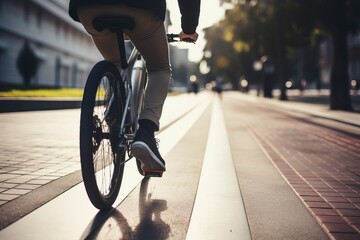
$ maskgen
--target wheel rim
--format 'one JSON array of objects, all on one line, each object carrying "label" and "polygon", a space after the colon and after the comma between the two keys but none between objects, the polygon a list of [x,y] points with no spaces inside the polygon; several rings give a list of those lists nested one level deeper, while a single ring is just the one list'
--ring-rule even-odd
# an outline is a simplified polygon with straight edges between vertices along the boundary
[{"label": "wheel rim", "polygon": [[[119,113],[114,112],[116,108],[108,109],[108,105],[110,98],[114,93],[114,84],[112,76],[107,75],[102,78],[99,85],[96,93],[95,104],[93,112],[92,151],[94,172],[96,183],[100,194],[105,198],[112,195],[112,191],[114,190],[119,169],[121,167],[119,162],[121,158],[119,153],[116,153],[116,145],[118,141],[118,134],[117,125]],[[104,115],[107,111],[109,112],[107,116]]]}]

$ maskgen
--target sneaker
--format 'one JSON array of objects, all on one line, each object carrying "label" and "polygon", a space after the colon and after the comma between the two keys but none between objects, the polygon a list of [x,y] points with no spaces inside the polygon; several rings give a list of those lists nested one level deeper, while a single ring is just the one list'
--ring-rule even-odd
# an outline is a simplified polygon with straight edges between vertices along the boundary
[{"label": "sneaker", "polygon": [[154,137],[150,136],[146,131],[140,128],[136,134],[131,149],[133,156],[141,162],[141,167],[144,172],[163,172],[166,170],[165,166],[165,162],[161,156],[159,152],[157,147],[157,143]]}]

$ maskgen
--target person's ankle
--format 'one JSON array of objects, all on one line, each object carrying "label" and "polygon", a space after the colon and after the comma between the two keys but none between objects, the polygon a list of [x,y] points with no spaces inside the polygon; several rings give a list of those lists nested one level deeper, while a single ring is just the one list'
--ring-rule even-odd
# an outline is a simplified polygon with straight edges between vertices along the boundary
[{"label": "person's ankle", "polygon": [[153,121],[146,119],[142,119],[140,120],[139,121],[139,130],[141,129],[147,132],[150,136],[155,137],[155,131],[159,130],[158,129],[158,127]]}]

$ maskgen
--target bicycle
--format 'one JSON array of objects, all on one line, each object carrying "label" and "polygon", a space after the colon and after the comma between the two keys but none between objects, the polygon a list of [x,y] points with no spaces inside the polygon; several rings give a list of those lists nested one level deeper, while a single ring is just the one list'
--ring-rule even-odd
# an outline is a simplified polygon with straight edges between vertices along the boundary
[{"label": "bicycle", "polygon": [[[138,119],[143,103],[146,80],[145,63],[138,50],[134,46],[129,57],[121,57],[120,70],[114,64],[104,60],[95,64],[89,75],[85,86],[81,108],[80,127],[80,155],[82,175],[87,194],[92,204],[97,208],[101,210],[110,208],[118,196],[122,180],[125,163],[132,159],[131,145],[138,127]],[[118,41],[119,52],[120,56],[126,56],[125,42],[123,29],[134,29],[135,21],[129,17],[120,16],[118,17],[98,17],[93,20],[93,25],[96,30],[100,31],[107,29],[116,34]],[[146,177],[161,177],[163,173],[151,172],[142,172],[141,163],[136,159],[137,167],[140,174]],[[168,34],[168,42],[175,42],[179,36],[175,34]]]}]

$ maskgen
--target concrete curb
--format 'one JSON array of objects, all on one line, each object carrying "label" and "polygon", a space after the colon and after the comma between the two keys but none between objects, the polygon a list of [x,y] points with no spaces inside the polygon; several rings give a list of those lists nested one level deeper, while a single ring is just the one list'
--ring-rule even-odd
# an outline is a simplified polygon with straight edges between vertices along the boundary
[{"label": "concrete curb", "polygon": [[0,113],[11,112],[30,111],[49,110],[70,109],[81,108],[81,99],[48,99],[50,98],[42,99],[41,98],[35,99],[31,98],[31,99],[27,98],[17,99],[10,99],[4,98],[0,100]]}]

